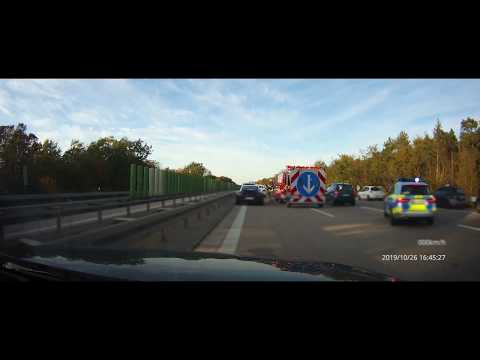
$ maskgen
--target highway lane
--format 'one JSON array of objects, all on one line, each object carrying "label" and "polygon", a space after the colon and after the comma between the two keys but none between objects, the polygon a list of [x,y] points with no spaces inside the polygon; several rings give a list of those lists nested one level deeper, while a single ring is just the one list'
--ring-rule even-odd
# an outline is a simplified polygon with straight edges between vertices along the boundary
[{"label": "highway lane", "polygon": [[[320,209],[304,208],[288,208],[284,205],[268,201],[265,206],[246,205],[236,206],[212,232],[197,247],[196,251],[234,253],[232,254],[289,260],[305,260],[334,262],[357,266],[392,275],[407,280],[480,280],[480,214],[467,210],[439,209],[434,226],[419,222],[409,222],[393,227],[383,215],[383,201],[357,201],[357,206],[326,206]],[[418,256],[422,254],[445,255],[445,261],[421,261]],[[417,255],[417,260],[388,260],[382,255]],[[432,246],[420,245],[427,240],[437,242]]]}]

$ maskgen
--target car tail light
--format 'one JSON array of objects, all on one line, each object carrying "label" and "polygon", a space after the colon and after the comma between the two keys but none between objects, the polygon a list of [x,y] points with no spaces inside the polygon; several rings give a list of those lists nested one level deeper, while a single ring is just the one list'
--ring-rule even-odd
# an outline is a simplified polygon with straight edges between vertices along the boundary
[{"label": "car tail light", "polygon": [[396,202],[401,203],[407,203],[411,200],[407,198],[400,198],[396,200],[398,201]]},{"label": "car tail light", "polygon": [[339,192],[337,191],[335,191],[335,197],[338,197],[339,196]]},{"label": "car tail light", "polygon": [[435,197],[431,196],[433,197],[429,199],[427,199],[427,203],[430,204],[435,204],[436,202],[436,201]]}]

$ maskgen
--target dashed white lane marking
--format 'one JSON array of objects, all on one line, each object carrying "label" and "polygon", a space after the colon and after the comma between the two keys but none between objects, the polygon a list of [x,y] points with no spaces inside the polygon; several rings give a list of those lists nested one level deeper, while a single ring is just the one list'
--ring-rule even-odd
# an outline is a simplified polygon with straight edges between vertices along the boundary
[{"label": "dashed white lane marking", "polygon": [[379,212],[383,212],[384,210],[376,208],[365,206],[360,206],[360,208],[373,211]]},{"label": "dashed white lane marking", "polygon": [[334,215],[325,211],[317,209],[310,209],[324,215],[324,216],[333,217],[331,218],[335,217]]},{"label": "dashed white lane marking", "polygon": [[456,226],[461,227],[467,229],[468,229],[476,231],[480,231],[480,228],[466,225],[460,224],[459,224]]},{"label": "dashed white lane marking", "polygon": [[241,233],[242,228],[244,223],[247,210],[247,206],[242,205],[231,226],[221,246],[218,251],[219,253],[235,254],[237,249]]}]

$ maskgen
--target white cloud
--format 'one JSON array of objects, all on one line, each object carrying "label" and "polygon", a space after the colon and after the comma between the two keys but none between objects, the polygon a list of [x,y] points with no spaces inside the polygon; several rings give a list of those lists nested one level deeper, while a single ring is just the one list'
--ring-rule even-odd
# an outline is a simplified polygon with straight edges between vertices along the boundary
[{"label": "white cloud", "polygon": [[329,130],[336,126],[344,125],[347,120],[353,119],[354,123],[356,118],[360,118],[361,115],[373,109],[377,106],[386,101],[391,92],[391,88],[385,88],[372,95],[337,114],[333,114],[326,118],[311,119],[311,125],[296,130],[296,132],[292,133],[292,137],[296,140],[300,140],[315,137],[319,138],[330,135]]},{"label": "white cloud", "polygon": [[11,102],[11,98],[7,92],[1,89],[0,90],[0,113],[3,113],[9,116],[12,116],[13,114],[9,107]]},{"label": "white cloud", "polygon": [[210,137],[209,136],[206,132],[204,132],[190,128],[184,127],[173,127],[169,129],[174,135],[178,135],[183,137],[187,139],[192,138],[196,140],[206,140]]},{"label": "white cloud", "polygon": [[380,91],[369,97],[365,100],[361,102],[356,104],[343,112],[337,116],[332,117],[332,124],[337,124],[349,119],[354,118],[370,110],[376,106],[384,102],[392,91],[387,88]]},{"label": "white cloud", "polygon": [[59,145],[64,153],[69,148],[72,140],[78,140],[88,145],[90,142],[98,140],[99,138],[113,135],[109,130],[101,130],[83,126],[67,124],[56,124],[56,126],[48,128],[46,127],[33,131],[37,136],[41,142],[45,141],[47,139],[55,140]]},{"label": "white cloud", "polygon": [[62,90],[63,82],[62,80],[52,79],[23,79],[19,80],[8,80],[5,85],[12,91],[26,95],[33,96],[39,96],[57,99],[59,100],[63,98],[63,94]]},{"label": "white cloud", "polygon": [[35,117],[31,118],[27,117],[28,121],[28,126],[29,126],[33,129],[51,131],[55,129],[59,124],[54,120],[50,118],[37,118]]},{"label": "white cloud", "polygon": [[217,90],[212,90],[214,91],[203,92],[199,94],[194,95],[195,100],[208,105],[212,105],[224,109],[233,109],[241,107],[246,101],[246,96],[242,95],[230,94],[224,94]]},{"label": "white cloud", "polygon": [[73,123],[80,125],[100,125],[101,121],[100,121],[98,112],[94,110],[89,110],[91,111],[80,111],[72,113],[70,117]]},{"label": "white cloud", "polygon": [[290,99],[290,98],[287,94],[276,89],[264,83],[261,86],[262,93],[268,98],[272,99],[276,102],[283,103]]}]

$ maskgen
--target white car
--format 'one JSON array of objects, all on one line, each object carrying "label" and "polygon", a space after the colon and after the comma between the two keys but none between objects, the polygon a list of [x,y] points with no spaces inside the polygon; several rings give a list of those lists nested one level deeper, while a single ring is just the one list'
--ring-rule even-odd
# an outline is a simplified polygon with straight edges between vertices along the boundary
[{"label": "white car", "polygon": [[362,190],[358,192],[358,195],[359,199],[364,200],[382,200],[385,198],[386,194],[384,188],[381,186],[365,186]]},{"label": "white car", "polygon": [[262,193],[265,194],[267,194],[267,190],[266,186],[261,184],[257,184],[257,185]]}]

